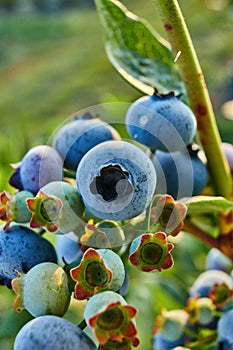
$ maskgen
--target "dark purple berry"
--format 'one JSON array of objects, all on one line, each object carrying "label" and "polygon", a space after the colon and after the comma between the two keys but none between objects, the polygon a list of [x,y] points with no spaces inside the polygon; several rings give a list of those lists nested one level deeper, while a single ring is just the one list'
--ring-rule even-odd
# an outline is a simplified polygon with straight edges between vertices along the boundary
[{"label": "dark purple berry", "polygon": [[41,187],[52,181],[61,181],[63,177],[63,162],[60,156],[57,151],[53,148],[49,146],[45,145],[40,145],[31,148],[24,156],[21,162],[17,164],[16,173],[11,176],[10,183],[18,189],[24,189],[30,191],[35,194],[38,192]]}]

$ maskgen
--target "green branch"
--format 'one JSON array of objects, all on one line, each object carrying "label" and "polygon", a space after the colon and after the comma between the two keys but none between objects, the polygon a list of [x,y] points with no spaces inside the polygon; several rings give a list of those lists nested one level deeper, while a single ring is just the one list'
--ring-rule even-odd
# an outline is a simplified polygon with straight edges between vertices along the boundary
[{"label": "green branch", "polygon": [[211,247],[217,248],[219,250],[223,253],[233,262],[233,254],[232,243],[231,234],[225,235],[221,235],[217,238],[215,238],[203,231],[198,227],[196,226],[187,219],[186,219],[184,223],[184,226],[183,231],[193,235],[195,237],[199,239]]},{"label": "green branch", "polygon": [[221,141],[214,114],[211,102],[202,71],[188,30],[177,0],[153,0],[158,10],[162,20],[175,57],[177,57],[177,63],[183,77],[191,107],[197,119],[198,137],[205,153],[211,178],[216,195],[221,195],[230,199],[232,192],[232,182],[229,167],[220,147]]}]

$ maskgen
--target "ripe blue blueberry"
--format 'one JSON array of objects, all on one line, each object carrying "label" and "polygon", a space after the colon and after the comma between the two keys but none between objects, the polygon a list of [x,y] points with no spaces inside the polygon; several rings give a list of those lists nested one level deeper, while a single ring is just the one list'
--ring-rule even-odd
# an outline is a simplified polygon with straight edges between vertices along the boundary
[{"label": "ripe blue blueberry", "polygon": [[83,253],[81,250],[78,242],[79,240],[78,236],[73,232],[70,232],[66,234],[59,234],[56,236],[55,247],[57,254],[58,258],[58,262],[62,265],[65,263],[74,265],[75,266],[80,263]]},{"label": "ripe blue blueberry", "polygon": [[82,331],[74,324],[69,321],[57,316],[49,315],[44,315],[46,316],[41,316],[30,321],[22,327],[16,337],[14,344],[14,350],[30,350],[28,349],[43,350],[97,350],[97,348],[91,339]]},{"label": "ripe blue blueberry", "polygon": [[126,296],[129,290],[129,274],[126,268],[125,271],[125,277],[122,285],[119,291],[119,294],[124,297]]},{"label": "ripe blue blueberry", "polygon": [[191,146],[186,149],[179,151],[170,153],[164,152],[159,150],[155,152],[154,163],[158,178],[156,190],[157,193],[166,193],[172,195],[176,199],[184,197],[194,196],[200,194],[207,184],[208,180],[208,172],[206,164],[202,160],[199,156],[197,152],[193,150]]},{"label": "ripe blue blueberry", "polygon": [[147,155],[140,149],[131,143],[123,141],[106,141],[92,148],[82,159],[77,169],[76,178],[77,186],[86,207],[93,215],[102,219],[117,220],[126,220],[139,215],[147,208],[153,196],[156,183],[156,174],[153,164]]},{"label": "ripe blue blueberry", "polygon": [[224,154],[229,165],[232,177],[233,177],[233,145],[229,143],[225,142],[223,142],[222,144],[221,142],[221,147],[222,151]]},{"label": "ripe blue blueberry", "polygon": [[64,161],[64,167],[70,170],[76,170],[79,163],[84,154],[96,145],[102,142],[109,140],[116,139],[120,139],[120,136],[116,130],[108,124],[97,117],[93,117],[89,114],[85,114],[84,116],[77,118],[63,126],[58,130],[54,136],[53,142],[53,146],[59,153]]},{"label": "ripe blue blueberry", "polygon": [[3,226],[0,229],[0,284],[4,284],[11,288],[11,280],[17,276],[16,270],[25,273],[31,269],[34,266],[42,262],[57,262],[57,257],[56,252],[52,244],[47,240],[29,228],[19,225],[14,225],[4,231]]},{"label": "ripe blue blueberry", "polygon": [[233,322],[233,309],[232,309],[224,313],[223,314],[218,323],[217,330],[219,338],[219,342],[221,343],[221,349],[228,350],[233,349],[233,334],[232,330]]},{"label": "ripe blue blueberry", "polygon": [[205,262],[207,271],[208,270],[212,270],[212,269],[216,270],[220,270],[225,272],[228,273],[232,270],[232,263],[230,259],[224,254],[219,250],[215,248],[211,248],[206,257],[206,262]]},{"label": "ripe blue blueberry", "polygon": [[17,176],[13,174],[10,180],[10,183],[17,188],[18,185],[19,189],[24,189],[30,191],[34,194],[38,192],[41,187],[48,183],[52,181],[57,181],[62,180],[63,176],[63,163],[62,159],[57,151],[53,148],[49,146],[45,145],[40,145],[31,148],[24,156],[21,162],[16,165],[16,172]]},{"label": "ripe blue blueberry", "polygon": [[132,138],[152,149],[158,149],[171,152],[177,151],[185,148],[192,140],[196,131],[196,120],[194,115],[190,108],[186,105],[172,93],[164,96],[156,95],[142,97],[135,101],[129,108],[126,115],[126,127],[128,132]]},{"label": "ripe blue blueberry", "polygon": [[184,343],[184,337],[182,337],[175,341],[169,341],[163,338],[162,334],[160,333],[158,333],[154,335],[153,340],[153,349],[156,350],[161,350],[176,349],[177,346],[179,350],[180,349],[179,346],[182,346]]}]

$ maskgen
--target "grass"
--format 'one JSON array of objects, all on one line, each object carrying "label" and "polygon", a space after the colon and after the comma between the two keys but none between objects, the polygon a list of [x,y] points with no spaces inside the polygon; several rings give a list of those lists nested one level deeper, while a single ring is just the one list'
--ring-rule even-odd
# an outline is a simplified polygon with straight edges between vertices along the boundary
[{"label": "grass", "polygon": [[[102,103],[106,98],[114,100],[128,100],[132,95],[132,89],[126,84],[121,79],[113,69],[108,61],[104,51],[102,33],[96,12],[90,12],[82,13],[76,12],[61,14],[56,17],[49,16],[44,18],[35,16],[31,17],[25,15],[21,18],[8,17],[2,18],[0,26],[0,34],[2,41],[0,45],[5,54],[1,57],[0,108],[1,117],[0,122],[0,128],[5,131],[0,136],[0,159],[5,168],[8,163],[19,161],[30,145],[47,142],[49,136],[54,129],[69,116],[77,111],[97,103]],[[6,185],[5,180],[1,178],[1,189]],[[6,28],[10,28],[9,35]]]},{"label": "grass", "polygon": [[[8,180],[11,170],[9,163],[17,162],[31,146],[48,142],[53,131],[71,115],[90,106],[106,103],[110,103],[106,110],[116,121],[122,119],[122,112],[112,107],[111,102],[123,103],[115,105],[121,107],[140,96],[140,93],[132,88],[114,71],[105,54],[103,42],[103,31],[95,10],[72,11],[44,16],[34,14],[22,13],[15,15],[0,14],[0,131],[0,190],[8,189]],[[220,106],[230,95],[226,88],[229,75],[229,68],[232,57],[232,38],[230,30],[232,26],[231,8],[224,8],[220,11],[215,11],[206,7],[203,0],[180,1],[189,26],[206,78],[217,114],[218,123],[223,139],[232,143],[233,123],[221,117]],[[21,326],[22,316],[8,309],[14,297],[10,290],[0,287],[0,311],[0,349],[12,350],[12,337]],[[136,277],[132,279],[131,291],[128,298],[140,309],[144,300],[153,300],[146,309],[149,324],[153,322],[154,317],[164,298],[164,292],[156,285],[157,277],[140,276],[141,280],[148,288],[138,288]],[[196,247],[191,240],[177,255],[177,270],[183,277],[182,285],[191,283],[190,276],[197,271],[200,265],[196,266],[194,261],[204,261],[203,248],[197,258],[194,252],[187,253],[191,246]],[[124,4],[137,14],[148,19],[151,24],[158,25],[158,30],[164,34],[152,1],[131,0],[124,0]],[[147,335],[148,324],[143,318],[138,321],[143,342],[141,349],[149,349],[150,340]],[[176,298],[166,295],[169,308],[177,304]],[[195,260],[182,263],[188,259],[192,259],[193,255]],[[71,320],[74,315],[68,314]],[[184,266],[188,271],[183,271]]]}]

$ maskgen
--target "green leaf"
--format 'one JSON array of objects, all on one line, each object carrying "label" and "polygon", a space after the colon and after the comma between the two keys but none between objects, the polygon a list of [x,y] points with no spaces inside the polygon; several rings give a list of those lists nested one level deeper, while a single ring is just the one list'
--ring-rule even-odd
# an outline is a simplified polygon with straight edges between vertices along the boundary
[{"label": "green leaf", "polygon": [[187,213],[187,215],[202,215],[206,213],[209,214],[228,212],[228,211],[233,210],[233,202],[226,199],[226,198],[219,196],[195,196],[189,199],[183,199],[182,202],[186,204],[188,208]]},{"label": "green leaf", "polygon": [[193,224],[201,230],[206,233],[215,238],[216,238],[220,235],[219,221],[218,217],[215,215],[207,214],[205,215],[198,215],[192,216],[190,220],[192,224]]},{"label": "green leaf", "polygon": [[166,94],[172,91],[176,94],[182,94],[182,98],[186,99],[186,94],[184,85],[180,77],[173,55],[167,42],[143,19],[138,17],[116,0],[95,0],[96,7],[103,25],[105,33],[105,48],[109,59],[114,67],[123,78],[133,86],[142,92],[149,95],[153,94],[155,88],[162,94]]}]

